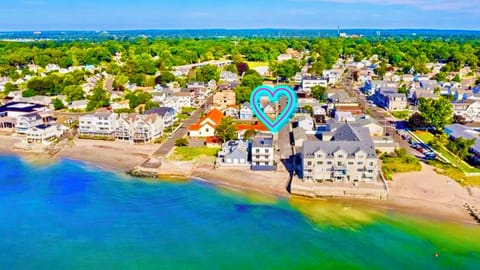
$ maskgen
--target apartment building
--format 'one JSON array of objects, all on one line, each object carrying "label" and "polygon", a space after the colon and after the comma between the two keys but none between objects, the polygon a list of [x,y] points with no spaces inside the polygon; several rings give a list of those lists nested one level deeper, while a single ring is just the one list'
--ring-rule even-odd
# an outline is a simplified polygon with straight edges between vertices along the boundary
[{"label": "apartment building", "polygon": [[353,127],[348,124],[345,124],[332,131],[324,134],[321,141],[304,141],[301,152],[302,164],[302,176],[304,181],[320,182],[323,181],[346,182],[362,181],[363,182],[372,182],[376,181],[378,174],[378,161],[368,127]]},{"label": "apartment building", "polygon": [[104,111],[99,111],[92,114],[85,115],[79,117],[79,126],[78,131],[80,135],[85,136],[102,136],[109,137],[114,135],[115,129],[116,114],[110,112]]}]

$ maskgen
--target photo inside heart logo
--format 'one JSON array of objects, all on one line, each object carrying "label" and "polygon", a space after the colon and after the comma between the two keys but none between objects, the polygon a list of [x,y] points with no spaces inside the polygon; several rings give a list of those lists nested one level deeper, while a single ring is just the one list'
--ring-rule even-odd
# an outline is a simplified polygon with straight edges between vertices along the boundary
[{"label": "photo inside heart logo", "polygon": [[[250,98],[250,106],[254,113],[263,124],[271,131],[275,133],[285,126],[293,115],[297,107],[297,98],[295,92],[288,86],[278,86],[274,88],[264,85],[256,88],[252,91]],[[284,108],[277,111],[278,104],[282,96],[286,98],[286,103],[279,106]],[[267,112],[265,111],[268,106],[273,109],[273,113]],[[262,104],[262,98],[268,98],[267,104]]]}]

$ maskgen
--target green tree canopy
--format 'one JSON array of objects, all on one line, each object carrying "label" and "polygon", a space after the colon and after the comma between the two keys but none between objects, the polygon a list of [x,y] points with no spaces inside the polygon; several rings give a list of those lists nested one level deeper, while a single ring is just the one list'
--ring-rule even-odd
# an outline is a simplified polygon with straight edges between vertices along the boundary
[{"label": "green tree canopy", "polygon": [[229,117],[224,117],[221,122],[217,127],[215,130],[215,136],[219,137],[223,142],[225,142],[229,140],[233,140],[237,138],[237,134],[234,123],[233,118]]},{"label": "green tree canopy", "polygon": [[318,86],[313,86],[311,89],[311,93],[312,97],[320,101],[322,101],[326,100],[326,88],[322,86],[320,86],[316,85]]},{"label": "green tree canopy", "polygon": [[438,131],[442,131],[444,127],[452,122],[453,118],[453,109],[452,105],[448,99],[442,97],[438,99],[430,99],[420,98],[419,103],[418,109],[425,120],[428,124],[432,126]]}]

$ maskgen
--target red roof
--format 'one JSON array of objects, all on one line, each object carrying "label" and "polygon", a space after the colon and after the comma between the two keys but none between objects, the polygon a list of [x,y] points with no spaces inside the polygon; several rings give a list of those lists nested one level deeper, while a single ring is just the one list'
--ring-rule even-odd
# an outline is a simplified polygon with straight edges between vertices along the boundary
[{"label": "red roof", "polygon": [[222,142],[220,138],[216,136],[208,136],[210,137],[206,137],[205,142],[208,144],[221,144]]},{"label": "red roof", "polygon": [[220,123],[224,116],[222,112],[220,110],[216,109],[212,109],[212,110],[208,112],[205,116],[200,119],[198,119],[200,120],[196,123],[200,125],[205,119],[209,119],[213,121],[215,124],[216,125],[220,124]]},{"label": "red roof", "polygon": [[[196,123],[198,124],[192,124],[189,126],[189,130],[199,130],[202,126],[203,125]],[[215,128],[215,126],[214,126],[209,122],[208,122],[204,124],[211,126],[209,127]]]},{"label": "red roof", "polygon": [[205,116],[198,120],[196,124],[193,124],[189,126],[189,130],[198,130],[203,126],[202,123],[204,120],[209,119],[213,122],[214,122],[214,125],[208,122],[204,124],[207,124],[214,128],[218,125],[219,125],[224,116],[222,112],[221,111],[217,109],[212,109],[214,110],[209,111]]},{"label": "red roof", "polygon": [[269,130],[263,123],[259,122],[257,122],[257,123],[253,125],[251,124],[237,124],[235,127],[236,130],[239,131],[248,130],[265,131],[269,131]]}]

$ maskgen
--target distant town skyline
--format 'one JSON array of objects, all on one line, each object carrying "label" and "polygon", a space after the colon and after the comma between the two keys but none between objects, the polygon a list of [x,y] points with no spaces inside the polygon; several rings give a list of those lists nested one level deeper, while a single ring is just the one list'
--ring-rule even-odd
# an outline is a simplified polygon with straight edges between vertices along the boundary
[{"label": "distant town skyline", "polygon": [[3,0],[0,9],[0,31],[39,30],[97,30],[162,29],[202,29],[215,28],[236,29],[269,28],[321,29],[352,28],[381,28],[385,29],[398,28],[457,29],[480,30],[479,10],[480,0],[459,0],[455,1],[443,0],[294,0],[262,1],[247,0],[241,1],[225,1],[217,0],[205,1],[183,0],[168,2],[148,0],[129,1],[125,0],[109,0],[101,1],[85,0],[81,1],[39,0]]}]

